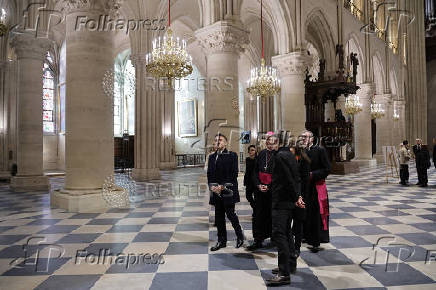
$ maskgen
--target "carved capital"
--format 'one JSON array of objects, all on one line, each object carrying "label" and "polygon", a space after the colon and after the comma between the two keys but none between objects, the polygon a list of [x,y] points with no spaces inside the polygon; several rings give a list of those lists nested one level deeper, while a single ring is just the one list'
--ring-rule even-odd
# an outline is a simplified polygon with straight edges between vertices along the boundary
[{"label": "carved capital", "polygon": [[55,9],[67,15],[71,13],[78,12],[82,12],[94,10],[98,11],[101,13],[105,13],[113,17],[118,16],[121,5],[124,0],[59,0],[56,5]]},{"label": "carved capital", "polygon": [[33,34],[23,33],[18,34],[13,34],[11,38],[11,47],[13,47],[18,59],[29,58],[42,60],[45,58],[46,54],[52,43],[52,41],[46,38],[38,38]]},{"label": "carved capital", "polygon": [[236,25],[230,21],[220,21],[208,26],[197,30],[195,34],[200,45],[204,49],[207,54],[219,53],[224,52],[235,52],[240,53],[244,51],[246,46],[249,43],[248,32]]},{"label": "carved capital", "polygon": [[279,55],[272,57],[272,65],[276,67],[281,77],[288,75],[304,75],[307,67],[311,65],[312,58],[304,52],[294,52],[282,55]]}]

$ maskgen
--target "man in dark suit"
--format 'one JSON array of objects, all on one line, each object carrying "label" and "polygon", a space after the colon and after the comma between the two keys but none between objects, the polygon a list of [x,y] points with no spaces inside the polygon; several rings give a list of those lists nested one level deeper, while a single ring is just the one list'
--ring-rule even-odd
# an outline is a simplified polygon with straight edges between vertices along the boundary
[{"label": "man in dark suit", "polygon": [[[292,222],[296,216],[296,207],[302,208],[306,207],[302,199],[301,192],[300,176],[298,167],[295,156],[287,146],[282,146],[274,157],[274,163],[272,177],[272,236],[278,251],[278,268],[272,270],[273,274],[277,274],[272,278],[266,280],[268,286],[274,286],[290,284],[290,273],[295,273],[297,264],[297,255],[295,249],[294,240],[292,234]],[[284,140],[280,137],[280,141]]]},{"label": "man in dark suit", "polygon": [[236,248],[242,247],[244,241],[244,237],[242,229],[239,223],[239,219],[235,212],[235,203],[240,202],[237,179],[238,173],[238,160],[237,153],[226,150],[227,142],[227,137],[221,134],[216,134],[215,141],[217,150],[213,154],[209,155],[207,173],[209,188],[211,192],[210,200],[210,204],[215,206],[215,220],[217,228],[218,240],[215,246],[211,247],[211,251],[216,251],[222,248],[226,247],[227,239],[225,216],[229,219],[235,231],[237,237]]},{"label": "man in dark suit", "polygon": [[413,146],[413,152],[415,156],[416,168],[418,176],[418,181],[417,185],[421,186],[422,187],[427,187],[428,181],[427,171],[430,167],[431,163],[430,162],[430,157],[429,152],[426,145],[423,145],[421,139],[416,139],[416,145]]},{"label": "man in dark suit", "polygon": [[311,161],[310,168],[310,177],[307,201],[306,199],[307,216],[304,230],[307,243],[311,246],[310,250],[313,252],[317,252],[321,250],[320,243],[329,243],[329,230],[328,223],[329,207],[327,194],[325,185],[325,181],[330,171],[330,164],[326,150],[324,148],[314,144],[314,137],[312,132],[308,131],[304,131],[302,134],[303,141],[306,146],[306,152]]}]

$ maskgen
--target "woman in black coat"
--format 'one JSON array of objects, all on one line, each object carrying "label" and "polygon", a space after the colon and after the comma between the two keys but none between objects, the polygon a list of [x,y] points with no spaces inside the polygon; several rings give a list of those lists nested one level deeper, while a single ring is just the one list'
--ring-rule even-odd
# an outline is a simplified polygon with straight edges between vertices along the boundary
[{"label": "woman in black coat", "polygon": [[256,189],[256,187],[254,183],[252,178],[254,169],[255,168],[256,158],[257,154],[255,145],[250,145],[248,148],[248,156],[245,161],[246,166],[245,170],[244,179],[244,185],[246,188],[246,198],[252,208],[253,210],[254,208],[254,193]]}]

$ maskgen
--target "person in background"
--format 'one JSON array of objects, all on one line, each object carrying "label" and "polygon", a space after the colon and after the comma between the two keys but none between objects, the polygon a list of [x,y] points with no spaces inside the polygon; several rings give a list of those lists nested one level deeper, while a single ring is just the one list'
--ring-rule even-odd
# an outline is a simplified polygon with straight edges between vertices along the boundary
[{"label": "person in background", "polygon": [[431,165],[429,152],[427,146],[422,144],[422,140],[420,139],[416,139],[416,145],[413,146],[413,152],[415,156],[416,167],[418,176],[418,181],[417,185],[421,186],[422,187],[427,187],[428,181],[427,171],[430,167]]},{"label": "person in background", "polygon": [[436,138],[433,138],[433,164],[436,169]]},{"label": "person in background", "polygon": [[[428,179],[427,170],[430,168],[431,164],[430,159],[430,155],[428,150],[427,145],[422,144],[420,141],[419,146],[417,143],[415,157],[416,165],[418,176],[418,185],[422,187],[427,187],[428,185]],[[414,147],[414,151],[415,153],[415,149]]]},{"label": "person in background", "polygon": [[329,243],[329,207],[327,191],[325,180],[330,172],[330,164],[326,150],[324,148],[314,144],[314,137],[312,132],[306,130],[301,134],[306,153],[311,160],[309,180],[309,187],[307,201],[307,216],[304,227],[307,235],[306,240],[310,246],[309,249],[315,253],[321,250],[320,243]]},{"label": "person in background", "polygon": [[266,239],[271,238],[272,228],[271,213],[272,207],[271,191],[272,173],[274,161],[274,156],[278,148],[278,139],[273,132],[269,132],[266,141],[267,148],[261,151],[256,159],[255,166],[252,178],[256,188],[254,201],[255,200],[253,236],[254,240],[252,244],[246,248],[248,250],[253,251],[259,248],[263,247],[263,241]]},{"label": "person in background", "polygon": [[[301,190],[301,194],[303,201],[307,201],[309,195],[310,181],[310,159],[306,153],[302,140],[297,140],[299,141],[292,140],[290,150],[294,154],[296,159],[300,177],[301,182],[300,184]],[[293,225],[292,230],[294,236],[295,244],[295,250],[297,257],[300,255],[300,251],[303,235],[303,226],[306,219],[306,209],[304,208],[296,207],[295,210],[294,221]]]},{"label": "person in background", "polygon": [[217,151],[209,156],[207,175],[209,187],[211,194],[209,203],[215,207],[215,220],[217,228],[218,241],[215,246],[211,247],[211,251],[216,251],[222,248],[226,247],[227,240],[227,236],[225,216],[229,219],[235,231],[237,239],[236,244],[236,248],[242,247],[244,241],[244,237],[242,229],[240,225],[238,217],[235,212],[235,204],[240,201],[237,179],[238,175],[238,157],[236,153],[227,150],[227,137],[221,134],[216,134],[215,140]]},{"label": "person in background", "polygon": [[[266,280],[268,286],[277,286],[291,283],[290,274],[296,272],[297,262],[297,257],[293,240],[291,226],[295,217],[295,207],[304,208],[305,206],[301,193],[299,171],[295,156],[291,152],[288,146],[282,146],[274,156],[274,166],[272,174],[272,187],[271,191],[272,195],[272,237],[277,248],[278,254],[278,268],[273,269],[272,272],[275,276]],[[281,144],[284,138],[279,138]]]},{"label": "person in background", "polygon": [[410,152],[408,142],[407,140],[404,140],[402,144],[400,144],[399,156],[400,162],[400,180],[401,178],[400,184],[404,186],[408,186],[409,176],[409,169],[408,165],[411,155],[410,157]]},{"label": "person in background", "polygon": [[244,178],[244,185],[246,188],[246,198],[253,210],[254,210],[254,204],[255,202],[254,197],[254,193],[256,189],[256,186],[254,185],[252,175],[253,177],[253,171],[255,167],[256,157],[257,154],[255,145],[250,145],[248,148],[248,156],[245,161],[246,163]]}]

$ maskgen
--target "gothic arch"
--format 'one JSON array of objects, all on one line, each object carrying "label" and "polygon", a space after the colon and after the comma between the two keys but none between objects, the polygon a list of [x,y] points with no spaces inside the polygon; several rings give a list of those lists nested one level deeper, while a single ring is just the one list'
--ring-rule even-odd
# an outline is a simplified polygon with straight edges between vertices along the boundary
[{"label": "gothic arch", "polygon": [[334,72],[336,68],[335,53],[335,42],[331,27],[320,8],[314,8],[308,15],[305,22],[304,27],[304,39],[309,42],[312,43],[317,50],[319,54],[320,58],[325,58],[327,67],[327,72]]},{"label": "gothic arch", "polygon": [[385,83],[385,77],[383,63],[379,52],[376,52],[372,57],[373,80],[375,84],[376,90],[375,89],[375,94],[382,94],[384,93]]}]

